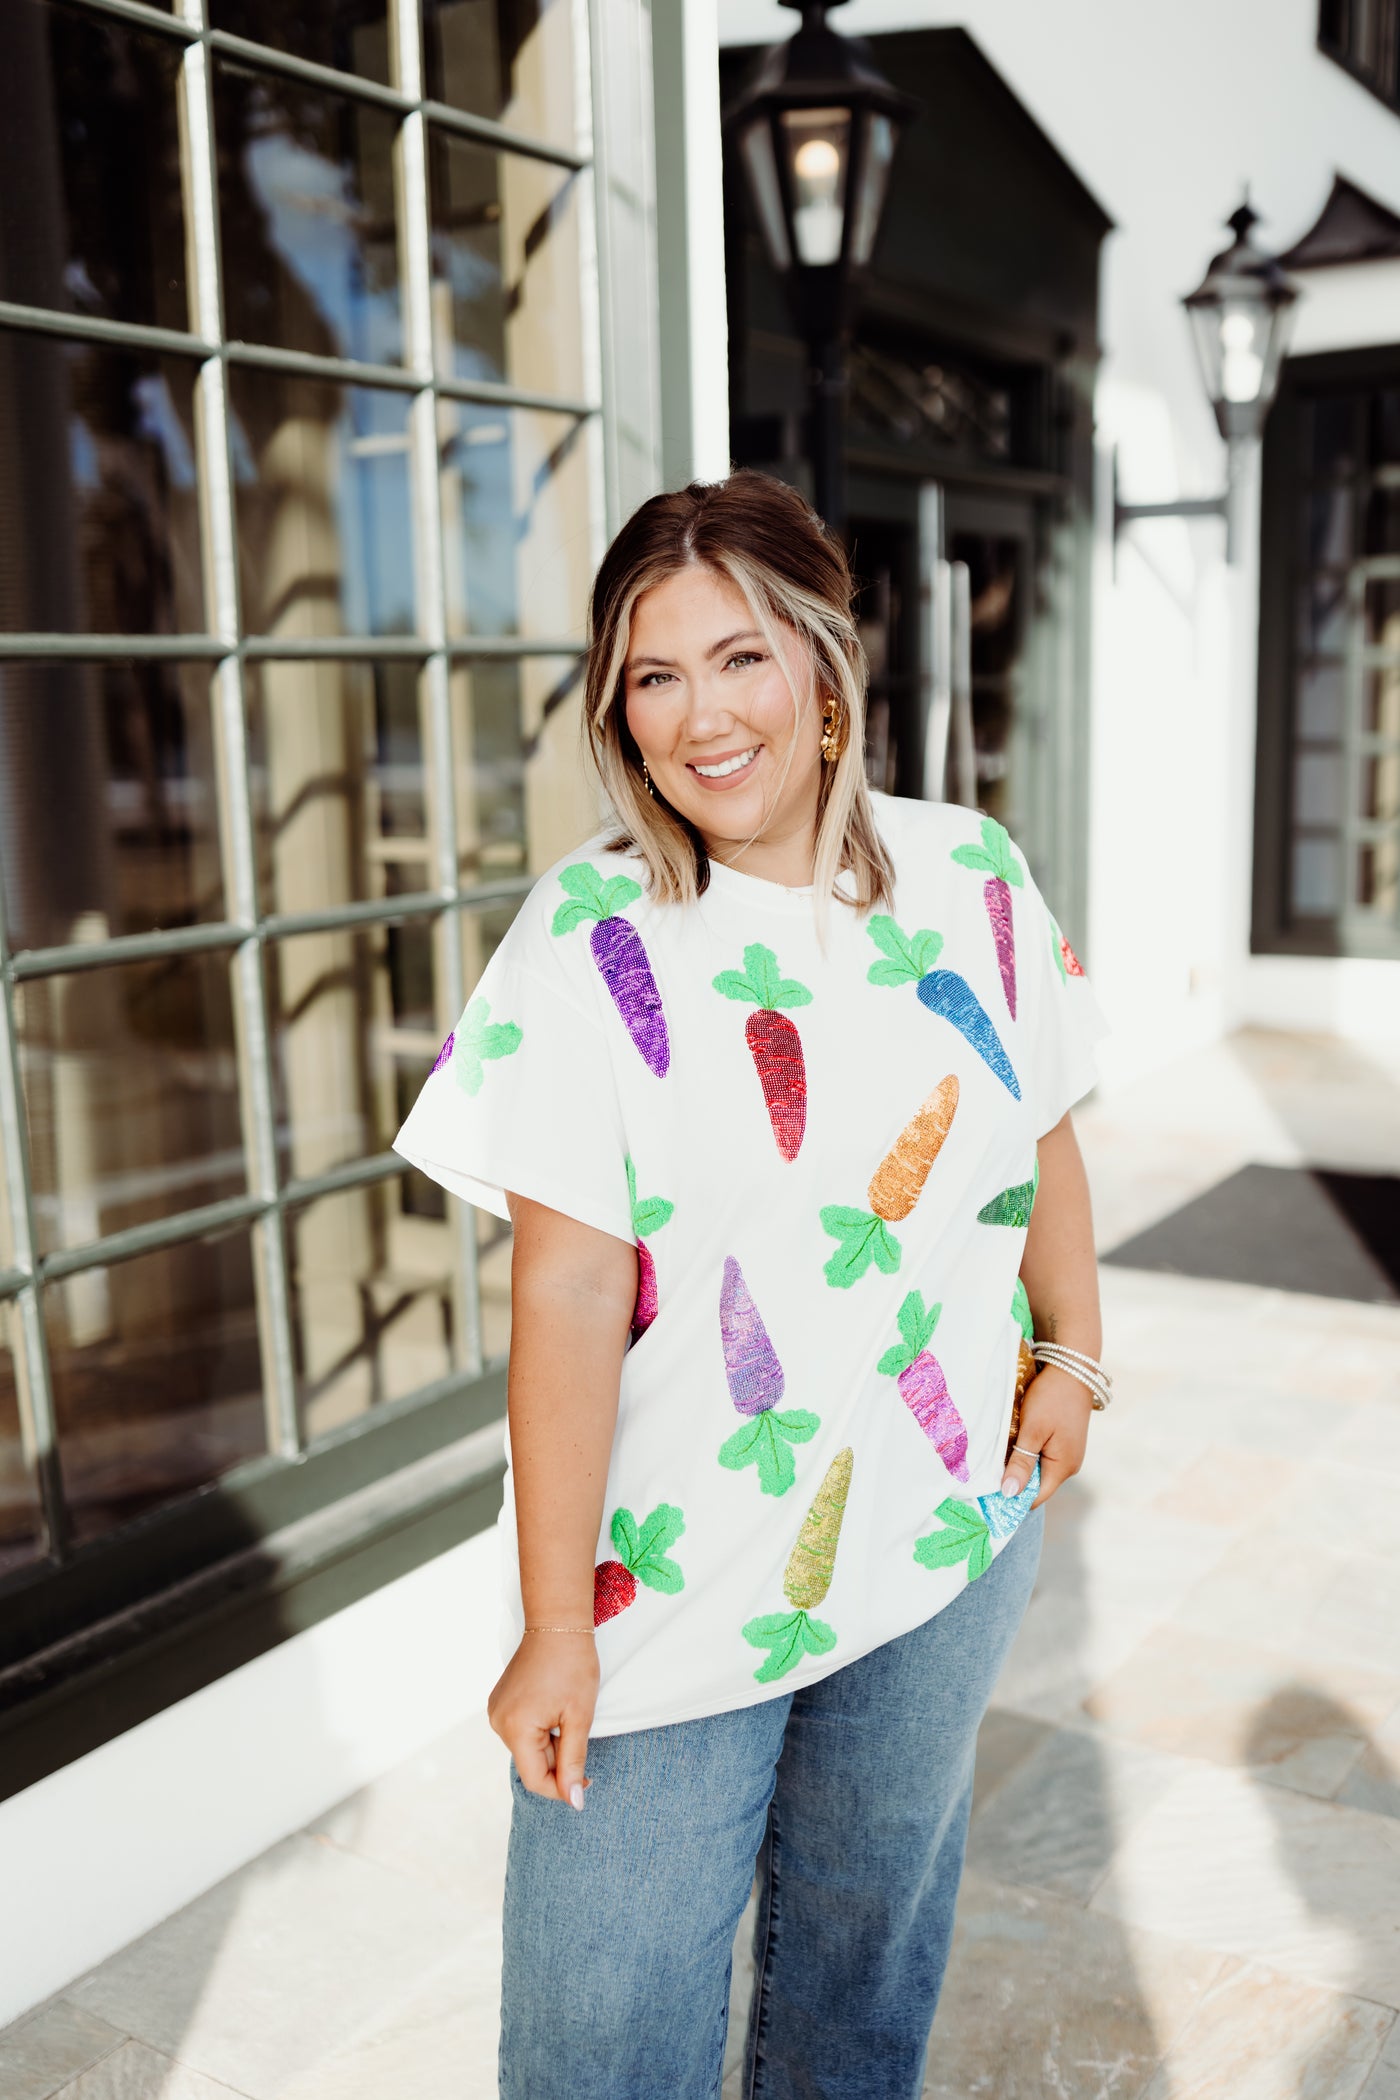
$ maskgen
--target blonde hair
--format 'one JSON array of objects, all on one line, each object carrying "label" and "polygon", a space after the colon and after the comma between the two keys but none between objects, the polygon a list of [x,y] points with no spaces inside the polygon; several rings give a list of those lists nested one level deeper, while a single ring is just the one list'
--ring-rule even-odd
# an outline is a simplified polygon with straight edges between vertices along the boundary
[{"label": "blonde hair", "polygon": [[[638,852],[648,870],[650,893],[662,902],[693,903],[709,882],[709,859],[696,827],[644,786],[639,751],[627,725],[623,689],[633,616],[643,594],[690,565],[705,567],[736,585],[780,666],[786,667],[777,629],[784,625],[802,639],[812,666],[811,690],[793,693],[795,725],[810,706],[835,707],[835,731],[845,739],[839,757],[822,765],[818,796],[813,892],[820,921],[833,895],[863,911],[893,905],[893,868],[876,826],[864,769],[866,661],[852,614],[854,586],[844,550],[797,491],[772,477],[745,468],[716,483],[699,483],[651,498],[620,529],[600,566],[591,596],[583,715],[587,750],[622,832],[608,847]],[[849,871],[849,887],[836,887],[841,872]]]}]

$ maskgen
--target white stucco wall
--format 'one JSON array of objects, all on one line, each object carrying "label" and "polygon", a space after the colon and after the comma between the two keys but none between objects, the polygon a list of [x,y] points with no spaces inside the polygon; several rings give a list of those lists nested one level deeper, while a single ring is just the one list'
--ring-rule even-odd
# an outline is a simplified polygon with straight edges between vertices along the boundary
[{"label": "white stucco wall", "polygon": [[[852,0],[834,20],[844,33],[964,26],[1117,224],[1104,246],[1098,429],[1104,463],[1116,443],[1124,501],[1218,492],[1224,460],[1179,299],[1199,281],[1247,180],[1265,245],[1282,251],[1314,222],[1337,171],[1400,211],[1400,120],[1316,49],[1317,0],[1178,0],[1174,6],[1106,5],[1100,0]],[[1257,496],[1245,562],[1228,570],[1218,522],[1151,521],[1127,529],[1113,567],[1108,542],[1110,475],[1100,474],[1100,548],[1094,607],[1093,778],[1086,809],[1091,855],[1090,921],[1082,931],[1096,983],[1119,1031],[1104,1050],[1108,1082],[1244,1020],[1362,1034],[1400,1031],[1400,965],[1248,956],[1257,608]],[[1299,352],[1400,340],[1400,264],[1309,273],[1294,343]],[[746,44],[790,35],[795,17],[773,0],[717,0],[721,41]]]}]

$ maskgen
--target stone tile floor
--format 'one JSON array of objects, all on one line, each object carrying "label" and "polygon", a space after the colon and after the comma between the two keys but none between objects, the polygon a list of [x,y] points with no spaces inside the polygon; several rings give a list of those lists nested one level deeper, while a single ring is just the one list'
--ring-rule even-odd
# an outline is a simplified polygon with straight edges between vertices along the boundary
[{"label": "stone tile floor", "polygon": [[[1095,1424],[1087,1469],[1051,1503],[1040,1585],[982,1733],[977,1801],[953,1958],[927,2064],[928,2100],[1400,2100],[1400,1310],[1104,1266],[1102,1291],[1119,1404]],[[0,2035],[0,2094],[6,2100],[473,2100],[493,2094],[499,1910],[507,1806],[503,1750],[476,1718],[279,1845]],[[1105,1250],[1250,1160],[1400,1170],[1400,1062],[1319,1037],[1246,1032],[1084,1108],[1076,1118],[1094,1186],[1099,1243]],[[749,1980],[740,1926],[726,2100],[739,2100],[738,2040]]]}]

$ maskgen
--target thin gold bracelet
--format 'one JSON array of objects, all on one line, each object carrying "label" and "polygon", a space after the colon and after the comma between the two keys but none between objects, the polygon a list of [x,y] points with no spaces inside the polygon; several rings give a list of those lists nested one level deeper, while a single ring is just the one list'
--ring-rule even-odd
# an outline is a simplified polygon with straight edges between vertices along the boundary
[{"label": "thin gold bracelet", "polygon": [[591,1634],[596,1630],[592,1625],[584,1626],[564,1626],[532,1625],[526,1624],[523,1630],[526,1633],[587,1633]]}]

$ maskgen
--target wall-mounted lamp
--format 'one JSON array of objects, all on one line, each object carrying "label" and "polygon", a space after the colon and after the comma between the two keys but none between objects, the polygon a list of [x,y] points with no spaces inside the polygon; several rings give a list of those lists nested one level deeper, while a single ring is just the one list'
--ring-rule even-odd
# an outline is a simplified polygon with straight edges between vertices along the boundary
[{"label": "wall-mounted lamp", "polygon": [[1118,501],[1116,456],[1114,470],[1114,541],[1124,524],[1140,518],[1220,516],[1226,521],[1226,560],[1232,563],[1240,558],[1244,448],[1258,441],[1275,394],[1298,291],[1277,262],[1254,245],[1250,234],[1259,217],[1245,201],[1226,222],[1235,235],[1232,245],[1213,259],[1201,285],[1184,298],[1206,387],[1227,451],[1227,489],[1219,496],[1153,504],[1125,504]]},{"label": "wall-mounted lamp", "polygon": [[724,116],[735,140],[770,263],[783,282],[812,364],[813,458],[816,508],[836,533],[845,527],[844,457],[845,343],[861,281],[873,254],[899,134],[916,105],[880,74],[863,40],[842,37],[825,22],[828,11],[846,0],[782,0],[802,14],[793,38],[767,50]]}]

